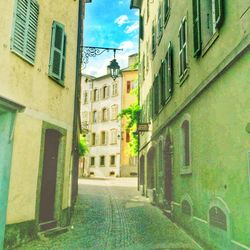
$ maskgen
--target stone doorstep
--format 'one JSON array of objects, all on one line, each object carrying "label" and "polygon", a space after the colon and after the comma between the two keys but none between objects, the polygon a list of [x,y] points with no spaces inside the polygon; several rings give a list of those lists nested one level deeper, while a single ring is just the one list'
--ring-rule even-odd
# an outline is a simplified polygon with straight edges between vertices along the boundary
[{"label": "stone doorstep", "polygon": [[69,231],[70,227],[69,226],[67,227],[57,227],[50,229],[38,233],[38,237],[41,239],[43,239],[47,237],[54,236],[65,233],[68,231]]}]

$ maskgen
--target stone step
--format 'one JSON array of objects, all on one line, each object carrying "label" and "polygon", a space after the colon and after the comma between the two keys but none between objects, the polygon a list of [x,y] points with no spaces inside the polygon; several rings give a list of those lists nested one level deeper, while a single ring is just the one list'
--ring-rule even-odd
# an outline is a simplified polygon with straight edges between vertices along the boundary
[{"label": "stone step", "polygon": [[38,233],[38,236],[42,238],[43,237],[48,237],[57,235],[67,232],[69,229],[69,227],[54,227],[56,228],[49,229]]}]

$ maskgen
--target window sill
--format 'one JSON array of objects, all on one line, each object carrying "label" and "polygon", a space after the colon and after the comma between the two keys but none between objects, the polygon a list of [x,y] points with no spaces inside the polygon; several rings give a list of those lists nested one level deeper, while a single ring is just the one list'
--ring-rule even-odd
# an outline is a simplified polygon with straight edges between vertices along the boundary
[{"label": "window sill", "polygon": [[94,166],[90,166],[90,168],[94,168],[96,166],[92,165]]},{"label": "window sill", "polygon": [[115,165],[110,165],[110,167],[115,168],[117,166]]},{"label": "window sill", "polygon": [[14,54],[15,54],[22,59],[32,66],[36,65],[35,64],[35,62],[31,60],[30,60],[23,55],[17,51],[15,49],[11,48],[11,52]]},{"label": "window sill", "polygon": [[48,75],[50,79],[51,79],[59,85],[64,88],[65,86],[64,85],[64,81],[60,80],[55,78],[49,74]]},{"label": "window sill", "polygon": [[214,43],[217,39],[219,37],[219,33],[217,30],[212,36],[208,42],[203,46],[202,47],[202,57],[203,57]]},{"label": "window sill", "polygon": [[180,171],[180,175],[192,175],[192,173],[191,166],[184,166],[186,167],[182,167]]}]

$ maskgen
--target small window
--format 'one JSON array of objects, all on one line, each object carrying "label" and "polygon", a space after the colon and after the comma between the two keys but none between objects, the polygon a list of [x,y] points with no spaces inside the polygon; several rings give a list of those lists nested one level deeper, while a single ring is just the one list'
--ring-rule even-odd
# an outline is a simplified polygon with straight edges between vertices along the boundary
[{"label": "small window", "polygon": [[88,103],[88,92],[86,91],[84,91],[83,96],[83,103],[86,104]]},{"label": "small window", "polygon": [[93,111],[92,115],[92,119],[93,123],[97,123],[97,111]]},{"label": "small window", "polygon": [[112,105],[111,108],[111,118],[112,120],[116,120],[117,119],[118,111],[118,105],[114,104],[116,105]]},{"label": "small window", "polygon": [[127,93],[130,93],[131,87],[131,81],[127,81]]},{"label": "small window", "polygon": [[116,96],[118,93],[118,85],[116,82],[112,84],[112,96]]},{"label": "small window", "polygon": [[105,121],[103,122],[108,121],[108,112],[107,108],[103,108],[102,111],[102,121]]},{"label": "small window", "polygon": [[163,33],[163,29],[162,14],[162,5],[161,2],[158,10],[158,43],[160,43]]},{"label": "small window", "polygon": [[109,95],[108,90],[108,86],[104,86],[103,89],[103,99],[109,98],[108,97]]},{"label": "small window", "polygon": [[105,145],[106,141],[106,133],[107,132],[103,131],[101,133],[101,145]]},{"label": "small window", "polygon": [[126,131],[126,142],[130,142],[130,135],[129,131]]},{"label": "small window", "polygon": [[93,166],[91,167],[95,166],[95,157],[90,157],[90,166]]},{"label": "small window", "polygon": [[93,101],[98,101],[98,89],[94,89],[93,94]]},{"label": "small window", "polygon": [[182,152],[183,166],[186,167],[190,166],[190,125],[188,120],[184,120],[181,127],[182,131]]},{"label": "small window", "polygon": [[179,30],[179,75],[181,79],[186,75],[187,71],[188,64],[187,63],[187,22],[186,17],[184,17],[181,23]]},{"label": "small window", "polygon": [[111,129],[111,144],[116,144],[117,142],[117,129]]},{"label": "small window", "polygon": [[16,8],[14,13],[13,34],[11,40],[11,51],[15,53],[33,65],[35,61],[36,47],[37,33],[38,24],[39,8],[38,4],[36,0],[27,0],[25,1],[16,1]]},{"label": "small window", "polygon": [[65,74],[65,70],[66,50],[66,34],[64,29],[64,25],[54,21],[52,27],[52,35],[50,53],[49,72],[49,76],[57,82],[62,85],[64,84]]},{"label": "small window", "polygon": [[154,118],[158,113],[160,108],[159,105],[160,100],[159,91],[159,76],[158,74],[155,78],[153,85],[153,93],[152,91],[153,99],[153,112]]},{"label": "small window", "polygon": [[115,155],[111,155],[110,160],[110,165],[113,166],[115,165]]},{"label": "small window", "polygon": [[139,22],[140,20],[139,27],[139,36],[142,41],[144,37],[144,18],[141,14],[140,17]]},{"label": "small window", "polygon": [[226,215],[223,211],[223,210],[216,206],[213,206],[209,211],[209,219],[210,225],[221,229],[227,231],[227,219]]},{"label": "small window", "polygon": [[105,156],[101,156],[100,159],[100,166],[105,166]]},{"label": "small window", "polygon": [[92,147],[93,146],[97,145],[96,144],[96,133],[92,133],[91,140]]},{"label": "small window", "polygon": [[181,204],[181,207],[182,213],[187,214],[185,215],[191,216],[192,215],[192,211],[190,203],[186,200],[183,200]]}]

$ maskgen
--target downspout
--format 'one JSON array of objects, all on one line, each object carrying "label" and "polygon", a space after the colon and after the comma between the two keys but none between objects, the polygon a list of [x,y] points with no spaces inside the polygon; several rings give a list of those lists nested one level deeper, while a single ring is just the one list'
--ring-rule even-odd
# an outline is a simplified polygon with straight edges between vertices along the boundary
[{"label": "downspout", "polygon": [[78,191],[78,165],[79,155],[78,151],[79,143],[79,136],[78,132],[80,129],[80,100],[81,78],[81,67],[82,55],[83,33],[83,27],[84,5],[84,0],[79,0],[78,19],[78,29],[77,40],[76,63],[75,91],[74,106],[73,129],[72,149],[73,161],[72,171],[71,194],[71,205],[72,207],[76,199]]}]

